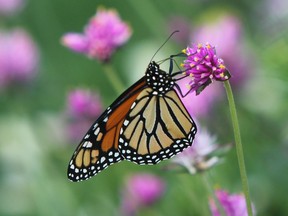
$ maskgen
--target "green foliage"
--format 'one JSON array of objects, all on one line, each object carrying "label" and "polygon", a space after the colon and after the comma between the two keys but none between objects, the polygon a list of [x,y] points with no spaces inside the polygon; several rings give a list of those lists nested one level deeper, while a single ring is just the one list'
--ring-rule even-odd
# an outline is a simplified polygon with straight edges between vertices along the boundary
[{"label": "green foliage", "polygon": [[[254,52],[256,72],[244,87],[235,89],[237,106],[252,200],[257,210],[258,215],[268,216],[273,215],[288,215],[288,208],[285,204],[288,178],[287,114],[288,96],[287,31],[282,30],[280,23],[287,21],[287,17],[277,19],[270,15],[266,20],[270,26],[264,25],[258,14],[265,6],[263,1],[230,1],[226,0],[210,1],[154,1],[150,0],[142,1],[129,0],[124,3],[120,1],[27,0],[25,8],[15,17],[8,20],[5,27],[21,26],[26,28],[39,46],[41,62],[39,73],[35,81],[29,86],[0,93],[0,215],[120,215],[121,193],[127,176],[140,172],[153,172],[163,177],[167,183],[167,190],[164,198],[148,209],[138,215],[209,215],[208,194],[202,181],[201,176],[164,172],[162,168],[167,161],[155,166],[138,166],[128,162],[122,162],[113,166],[89,181],[78,183],[70,183],[66,177],[66,170],[70,157],[78,143],[67,143],[63,126],[62,117],[65,107],[67,92],[76,87],[86,87],[99,91],[104,104],[109,105],[117,96],[106,77],[100,64],[81,55],[71,52],[60,44],[60,39],[63,34],[70,31],[81,31],[98,6],[116,9],[122,18],[130,24],[133,31],[132,39],[113,56],[112,64],[127,87],[134,81],[127,79],[129,75],[140,78],[139,70],[144,72],[145,68],[138,68],[141,61],[148,62],[158,47],[150,51],[150,56],[137,52],[138,62],[131,61],[136,46],[147,41],[161,45],[170,33],[166,28],[168,19],[175,15],[184,16],[191,22],[191,26],[203,23],[203,17],[220,12],[236,12],[243,19],[246,44]],[[211,171],[214,184],[233,192],[238,193],[241,187],[235,148],[226,157],[224,162]],[[233,136],[227,104],[224,102],[215,106],[213,113],[203,120],[218,137],[222,143],[233,143]],[[183,48],[171,42],[173,53],[179,52]],[[135,71],[127,71],[128,68],[135,68]],[[265,109],[268,105],[273,108]],[[167,51],[166,56],[172,54]]]}]

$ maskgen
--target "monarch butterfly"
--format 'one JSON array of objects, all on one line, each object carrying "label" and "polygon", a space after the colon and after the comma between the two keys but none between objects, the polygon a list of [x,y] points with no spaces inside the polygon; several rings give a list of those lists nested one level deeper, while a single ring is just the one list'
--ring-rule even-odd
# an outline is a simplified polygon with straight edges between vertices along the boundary
[{"label": "monarch butterfly", "polygon": [[160,69],[160,65],[151,60],[143,77],[118,97],[103,113],[90,128],[80,143],[73,155],[68,166],[68,178],[72,181],[80,181],[85,180],[95,175],[112,164],[124,160],[128,160],[140,165],[147,164],[155,164],[161,161],[172,157],[191,145],[197,131],[196,125],[181,101],[176,89],[178,89],[181,96],[184,97],[174,77],[181,72],[172,73],[173,67],[172,61],[173,56],[171,56],[169,73]]}]

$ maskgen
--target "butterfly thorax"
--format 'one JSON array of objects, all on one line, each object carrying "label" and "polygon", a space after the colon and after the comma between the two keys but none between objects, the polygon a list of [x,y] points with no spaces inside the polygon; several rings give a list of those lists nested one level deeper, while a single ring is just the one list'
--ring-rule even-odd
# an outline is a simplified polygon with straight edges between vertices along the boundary
[{"label": "butterfly thorax", "polygon": [[172,79],[171,75],[160,69],[159,65],[153,61],[149,64],[145,74],[147,83],[147,85],[153,89],[153,94],[156,95],[160,95],[160,96],[172,89],[175,84],[174,80]]}]

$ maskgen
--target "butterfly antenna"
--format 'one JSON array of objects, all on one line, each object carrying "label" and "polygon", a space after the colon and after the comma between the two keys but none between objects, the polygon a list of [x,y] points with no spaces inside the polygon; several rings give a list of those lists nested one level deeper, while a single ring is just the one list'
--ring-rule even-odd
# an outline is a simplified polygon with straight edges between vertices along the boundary
[{"label": "butterfly antenna", "polygon": [[175,30],[175,31],[171,33],[169,37],[165,40],[163,44],[160,46],[152,57],[150,61],[150,63],[159,51],[169,40],[174,34],[179,32],[179,30]]}]

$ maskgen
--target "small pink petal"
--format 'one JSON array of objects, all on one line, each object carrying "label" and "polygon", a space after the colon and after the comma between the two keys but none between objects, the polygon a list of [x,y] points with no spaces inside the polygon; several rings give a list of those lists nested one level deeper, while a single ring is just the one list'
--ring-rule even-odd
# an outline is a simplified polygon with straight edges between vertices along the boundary
[{"label": "small pink petal", "polygon": [[76,52],[84,53],[87,52],[88,48],[88,43],[86,38],[84,35],[76,33],[66,33],[61,39],[61,43],[65,46]]}]

